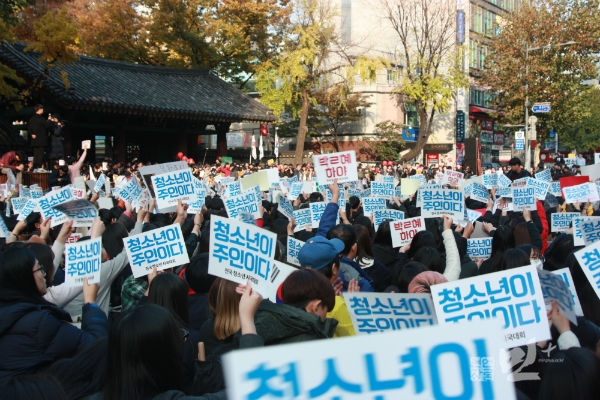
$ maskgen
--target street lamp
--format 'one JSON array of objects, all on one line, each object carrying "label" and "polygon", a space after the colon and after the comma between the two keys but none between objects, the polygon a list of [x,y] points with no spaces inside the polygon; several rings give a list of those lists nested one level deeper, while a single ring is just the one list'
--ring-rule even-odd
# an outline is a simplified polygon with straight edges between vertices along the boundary
[{"label": "street lamp", "polygon": [[549,49],[552,47],[562,47],[572,45],[578,43],[574,41],[568,41],[568,42],[553,44],[548,44],[544,46],[532,47],[526,47],[525,68],[525,83],[524,87],[525,93],[525,128],[524,132],[525,138],[525,161],[526,169],[531,169],[531,147],[529,139],[529,109],[530,105],[528,94],[529,84],[528,80],[529,76],[529,52],[542,49]]}]

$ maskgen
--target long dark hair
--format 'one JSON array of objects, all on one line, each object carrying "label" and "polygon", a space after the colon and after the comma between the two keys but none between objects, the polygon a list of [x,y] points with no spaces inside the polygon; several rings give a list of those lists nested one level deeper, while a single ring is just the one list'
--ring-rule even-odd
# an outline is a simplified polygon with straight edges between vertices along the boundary
[{"label": "long dark hair", "polygon": [[34,252],[20,243],[8,245],[5,251],[0,254],[0,302],[12,302],[11,298],[15,296],[20,298],[14,300],[20,300],[27,298],[38,301],[42,299],[42,296],[38,289],[32,272],[33,268],[36,263],[36,256]]},{"label": "long dark hair", "polygon": [[109,335],[109,346],[106,378],[103,393],[104,400],[112,400],[129,399],[133,400],[150,398],[168,390],[180,390],[182,386],[183,370],[182,356],[184,343],[181,332],[175,320],[169,311],[162,307],[154,304],[148,304],[137,307],[123,316],[118,323],[113,325]]},{"label": "long dark hair", "polygon": [[189,306],[187,294],[189,289],[188,285],[184,280],[173,274],[169,273],[164,273],[156,276],[152,281],[149,288],[148,299],[148,303],[160,305],[170,311],[180,324],[187,326],[189,323]]}]

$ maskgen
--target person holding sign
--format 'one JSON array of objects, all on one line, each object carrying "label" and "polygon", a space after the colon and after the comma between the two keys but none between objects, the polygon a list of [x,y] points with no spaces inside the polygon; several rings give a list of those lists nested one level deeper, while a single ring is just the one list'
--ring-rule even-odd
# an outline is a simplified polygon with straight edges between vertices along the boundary
[{"label": "person holding sign", "polygon": [[17,244],[9,246],[0,256],[0,331],[0,381],[13,376],[37,373],[54,361],[72,356],[84,346],[106,335],[108,324],[106,315],[95,303],[99,285],[88,285],[86,280],[83,286],[82,329],[72,326],[70,315],[63,309],[43,299],[47,290],[46,281],[46,266],[39,264],[34,252]]},{"label": "person holding sign", "polygon": [[[182,355],[186,334],[180,329],[171,313],[162,307],[152,304],[147,304],[136,308],[123,316],[109,335],[108,348],[108,358],[103,391],[93,398],[108,400],[127,399],[149,399],[158,397],[166,399],[185,398],[182,379],[183,375]],[[249,283],[239,290],[242,292],[239,304],[239,320],[241,331],[240,348],[262,346],[262,338],[257,335],[254,323],[254,316],[262,298]],[[224,391],[213,394],[207,394],[192,398],[208,400],[226,399]],[[147,356],[148,352],[152,352],[152,356]]]}]

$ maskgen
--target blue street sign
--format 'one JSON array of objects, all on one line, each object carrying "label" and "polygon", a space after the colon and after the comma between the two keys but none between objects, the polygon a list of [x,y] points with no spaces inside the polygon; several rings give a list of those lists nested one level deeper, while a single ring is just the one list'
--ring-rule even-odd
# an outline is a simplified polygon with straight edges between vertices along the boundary
[{"label": "blue street sign", "polygon": [[533,107],[532,108],[533,113],[547,113],[551,111],[551,106],[549,102],[543,102],[541,103],[534,103]]},{"label": "blue street sign", "polygon": [[516,139],[514,143],[514,150],[518,151],[522,151],[525,150],[525,140],[523,139]]}]

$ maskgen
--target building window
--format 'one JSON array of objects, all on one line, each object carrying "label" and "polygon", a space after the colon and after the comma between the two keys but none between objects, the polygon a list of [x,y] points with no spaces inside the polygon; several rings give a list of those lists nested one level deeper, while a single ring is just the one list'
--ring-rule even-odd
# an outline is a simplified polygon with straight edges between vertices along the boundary
[{"label": "building window", "polygon": [[471,7],[471,29],[475,32],[480,33],[484,33],[483,30],[483,9],[480,7],[476,5],[472,4]]},{"label": "building window", "polygon": [[404,106],[404,124],[411,127],[419,127],[419,117],[415,105],[410,103],[405,103]]}]

